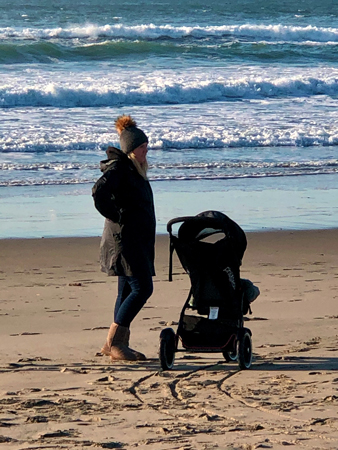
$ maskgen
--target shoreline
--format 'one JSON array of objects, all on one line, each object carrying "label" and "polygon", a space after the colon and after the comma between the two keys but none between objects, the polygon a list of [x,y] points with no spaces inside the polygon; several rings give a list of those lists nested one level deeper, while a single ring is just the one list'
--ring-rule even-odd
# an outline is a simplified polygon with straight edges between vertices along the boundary
[{"label": "shoreline", "polygon": [[[328,232],[338,230],[338,223],[337,226],[331,226],[320,228],[289,228],[285,229],[265,228],[260,230],[248,231],[244,230],[246,235],[259,235],[267,233],[268,234],[282,234],[305,233]],[[51,240],[84,239],[84,240],[97,239],[101,238],[101,233],[96,235],[84,236],[79,235],[79,236],[68,235],[62,236],[52,236],[30,237],[0,237],[0,243],[13,240],[19,240],[25,241],[29,240],[34,241],[39,241],[42,239]],[[161,238],[169,235],[167,231],[160,232],[156,231],[156,238]]]},{"label": "shoreline", "polygon": [[[319,175],[315,177],[305,176],[286,180],[281,179],[208,180],[183,181],[152,183],[154,195],[158,234],[166,234],[166,223],[175,217],[195,215],[203,211],[212,210],[221,211],[241,226],[245,232],[253,232],[283,230],[333,229],[338,225],[337,184],[335,175]],[[0,207],[2,213],[0,219],[0,238],[85,237],[99,236],[103,229],[104,218],[96,211],[91,195],[91,184],[85,185],[33,186],[1,188]]]}]

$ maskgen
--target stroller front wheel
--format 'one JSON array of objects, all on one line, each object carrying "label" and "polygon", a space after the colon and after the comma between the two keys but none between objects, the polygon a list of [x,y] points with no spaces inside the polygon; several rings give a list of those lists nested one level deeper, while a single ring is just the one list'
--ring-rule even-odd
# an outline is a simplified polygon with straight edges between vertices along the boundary
[{"label": "stroller front wheel", "polygon": [[173,368],[175,358],[176,344],[176,334],[172,328],[167,328],[162,331],[160,335],[159,356],[161,366],[163,370],[169,370]]},{"label": "stroller front wheel", "polygon": [[248,331],[245,331],[239,338],[237,342],[237,354],[238,362],[240,369],[248,369],[251,367],[252,359],[252,342],[250,334]]},{"label": "stroller front wheel", "polygon": [[233,350],[231,351],[224,351],[223,353],[224,359],[225,357],[226,362],[232,362],[237,361],[237,351]]},{"label": "stroller front wheel", "polygon": [[237,352],[233,351],[229,352],[223,352],[224,360],[225,358],[226,362],[232,362],[237,361]]}]

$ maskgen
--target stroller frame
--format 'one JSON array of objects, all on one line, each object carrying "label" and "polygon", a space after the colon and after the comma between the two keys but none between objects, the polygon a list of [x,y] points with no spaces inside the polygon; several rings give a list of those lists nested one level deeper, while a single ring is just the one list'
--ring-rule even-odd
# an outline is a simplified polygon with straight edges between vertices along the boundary
[{"label": "stroller frame", "polygon": [[[170,238],[169,263],[169,281],[172,281],[173,254],[175,250],[184,269],[189,275],[191,283],[189,294],[181,311],[176,333],[171,327],[163,329],[160,334],[159,355],[160,364],[163,370],[173,369],[176,353],[182,351],[205,353],[222,353],[227,363],[237,361],[240,369],[250,369],[252,361],[252,331],[244,326],[243,309],[243,294],[240,287],[236,290],[234,302],[236,313],[229,318],[223,316],[218,319],[218,309],[215,317],[211,311],[212,305],[209,312],[203,304],[198,307],[194,303],[194,290],[193,280],[197,280],[190,271],[182,249],[179,235],[183,224],[196,224],[200,219],[204,223],[220,223],[224,225],[222,229],[218,228],[206,228],[199,233],[202,237],[197,236],[189,241],[193,245],[205,238],[209,237],[221,232],[226,236],[217,243],[225,240],[231,251],[238,256],[238,274],[237,278],[239,283],[239,266],[246,247],[246,239],[244,231],[228,217],[217,211],[206,211],[194,216],[186,216],[173,219],[168,222],[167,228]],[[174,235],[172,226],[181,223],[177,236]],[[215,245],[202,243],[196,245],[209,246]],[[185,232],[189,226],[185,225]],[[180,343],[183,348],[178,348]],[[193,315],[187,314],[192,311]],[[222,310],[222,303],[219,308]]]}]

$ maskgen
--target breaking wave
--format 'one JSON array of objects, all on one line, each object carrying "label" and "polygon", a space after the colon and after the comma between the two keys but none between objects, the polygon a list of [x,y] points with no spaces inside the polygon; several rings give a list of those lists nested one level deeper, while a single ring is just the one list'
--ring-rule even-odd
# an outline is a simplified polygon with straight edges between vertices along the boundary
[{"label": "breaking wave", "polygon": [[130,26],[121,24],[105,25],[86,24],[81,26],[49,28],[16,28],[10,27],[0,28],[0,40],[13,39],[29,40],[82,39],[94,40],[101,39],[144,39],[148,40],[192,38],[196,39],[213,38],[222,38],[258,41],[264,40],[275,41],[288,41],[299,42],[303,41],[320,42],[338,42],[338,29],[313,26],[294,26],[278,24],[248,24],[238,25],[206,26],[180,26],[145,24]]},{"label": "breaking wave", "polygon": [[182,104],[253,99],[293,97],[308,97],[322,95],[333,97],[338,96],[338,76],[329,76],[321,78],[301,75],[281,78],[247,77],[234,79],[219,77],[215,79],[207,75],[194,78],[182,76],[181,80],[176,81],[174,76],[166,78],[162,74],[157,78],[130,83],[113,84],[109,79],[84,83],[54,82],[35,84],[24,86],[15,84],[2,86],[0,90],[0,107],[59,107],[63,108],[116,106],[127,105],[151,105]]}]

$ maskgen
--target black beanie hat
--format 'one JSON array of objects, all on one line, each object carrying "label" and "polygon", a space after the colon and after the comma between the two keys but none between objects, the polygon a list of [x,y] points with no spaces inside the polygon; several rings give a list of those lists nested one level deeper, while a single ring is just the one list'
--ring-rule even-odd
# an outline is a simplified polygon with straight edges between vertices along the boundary
[{"label": "black beanie hat", "polygon": [[120,145],[121,149],[124,153],[128,154],[144,143],[148,143],[148,138],[144,132],[136,126],[136,122],[129,116],[122,115],[118,118],[115,123],[117,130],[120,135]]}]

